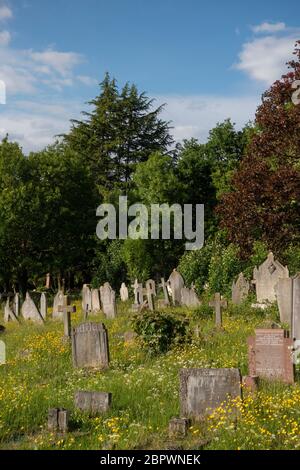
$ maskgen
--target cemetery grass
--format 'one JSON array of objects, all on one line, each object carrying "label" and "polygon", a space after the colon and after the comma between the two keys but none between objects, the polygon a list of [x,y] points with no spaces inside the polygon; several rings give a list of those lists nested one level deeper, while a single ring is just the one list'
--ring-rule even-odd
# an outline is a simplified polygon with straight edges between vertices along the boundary
[{"label": "cemetery grass", "polygon": [[[257,395],[251,395],[244,391],[244,401],[236,400],[223,405],[213,412],[201,423],[192,425],[185,439],[171,441],[168,437],[168,423],[171,418],[179,415],[179,369],[194,367],[239,367],[243,375],[247,375],[247,337],[253,334],[254,328],[265,324],[265,313],[251,309],[249,304],[239,307],[230,307],[224,317],[224,330],[215,330],[209,309],[201,308],[195,311],[178,308],[178,312],[185,313],[189,319],[191,332],[198,326],[200,332],[198,337],[194,335],[187,342],[163,355],[149,356],[138,341],[124,342],[123,333],[132,329],[130,322],[129,303],[118,305],[118,317],[114,320],[106,320],[101,314],[91,317],[92,321],[103,321],[108,328],[111,360],[110,369],[103,371],[73,369],[70,343],[62,341],[63,329],[62,323],[48,319],[44,327],[24,323],[20,325],[9,323],[1,338],[7,345],[7,364],[0,366],[0,449],[212,449],[300,449],[300,388],[298,383],[292,386],[275,383],[263,383]],[[113,395],[112,408],[107,414],[93,418],[74,409],[74,393],[78,390],[110,391]],[[47,431],[47,414],[50,407],[68,408],[71,412],[70,431],[64,435]],[[79,324],[82,320],[79,302],[73,324]],[[274,308],[266,312],[270,319],[276,320],[277,312]]]}]

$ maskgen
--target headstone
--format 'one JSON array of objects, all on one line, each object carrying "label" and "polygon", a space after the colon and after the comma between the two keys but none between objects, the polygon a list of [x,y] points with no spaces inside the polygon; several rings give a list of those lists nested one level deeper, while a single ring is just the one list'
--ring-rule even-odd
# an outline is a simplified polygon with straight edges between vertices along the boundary
[{"label": "headstone", "polygon": [[241,272],[238,277],[236,281],[233,281],[232,288],[232,303],[238,305],[242,303],[247,297],[249,292],[250,285],[248,281],[244,276],[242,272]]},{"label": "headstone", "polygon": [[4,313],[4,322],[14,321],[15,322],[19,322],[19,320],[18,318],[13,311],[10,306],[10,301],[8,296],[5,306]]},{"label": "headstone", "polygon": [[133,285],[131,287],[133,288],[134,292],[134,304],[132,305],[132,309],[136,311],[143,302],[143,286],[141,283],[140,284],[136,278],[135,281]]},{"label": "headstone", "polygon": [[80,325],[72,330],[72,349],[73,363],[74,367],[92,367],[100,369],[109,367],[109,353],[108,336],[106,328],[103,323],[95,323],[87,322]]},{"label": "headstone", "polygon": [[42,293],[40,299],[40,313],[43,319],[46,320],[47,310],[47,298],[45,293]]},{"label": "headstone", "polygon": [[221,299],[221,297],[220,293],[215,293],[214,298],[213,300],[209,302],[209,306],[213,307],[215,311],[215,323],[217,327],[223,326],[222,325],[222,308],[227,308],[227,302],[225,299]]},{"label": "headstone", "polygon": [[188,429],[189,423],[189,419],[185,418],[172,418],[169,423],[169,438],[182,438],[186,437]]},{"label": "headstone", "polygon": [[21,313],[24,319],[26,320],[30,320],[33,322],[40,323],[44,323],[44,320],[37,308],[34,302],[30,296],[29,291],[28,293],[27,291],[25,300],[21,308]]},{"label": "headstone", "polygon": [[[299,342],[300,340],[300,273],[297,274],[297,275],[293,277],[292,282],[292,337],[295,341]],[[299,348],[300,344],[296,344],[296,347]]]},{"label": "headstone", "polygon": [[76,311],[76,307],[70,305],[70,300],[69,296],[65,295],[63,297],[63,305],[59,305],[59,311],[62,312],[63,316],[64,330],[64,337],[67,338],[71,338],[71,313],[75,313]]},{"label": "headstone", "polygon": [[106,413],[111,408],[112,395],[111,393],[92,391],[76,391],[74,399],[75,403],[75,407],[82,411],[86,411],[91,415]]},{"label": "headstone", "polygon": [[48,430],[54,432],[67,432],[68,430],[69,413],[68,410],[61,408],[53,408],[48,410]]},{"label": "headstone", "polygon": [[90,312],[92,309],[92,296],[91,291],[88,284],[84,284],[82,290],[82,311],[85,311],[86,309]]},{"label": "headstone", "polygon": [[267,258],[259,267],[255,267],[253,273],[253,283],[255,284],[257,301],[258,303],[271,302],[275,302],[276,300],[275,286],[280,278],[289,278],[289,273],[288,268],[283,266],[278,260],[274,260],[274,256],[272,252],[270,252]]},{"label": "headstone", "polygon": [[292,360],[292,354],[293,342],[292,338],[287,337],[287,332],[282,329],[255,329],[255,337],[248,337],[248,349],[249,375],[271,380],[276,380],[288,383],[294,383],[294,368]]},{"label": "headstone", "polygon": [[292,287],[293,282],[292,278],[288,277],[289,278],[280,278],[275,286],[275,290],[280,317],[280,321],[289,325],[291,329],[292,317],[292,296],[293,298]]},{"label": "headstone", "polygon": [[0,366],[5,364],[6,362],[6,343],[5,345],[4,341],[0,340]]},{"label": "headstone", "polygon": [[167,283],[166,283],[164,278],[162,276],[161,280],[161,284],[159,284],[159,287],[162,287],[164,295],[164,305],[166,306],[170,305],[170,301]]},{"label": "headstone", "polygon": [[146,281],[146,289],[148,285],[148,287],[152,292],[154,296],[158,295],[156,293],[156,285],[154,280],[150,279]]},{"label": "headstone", "polygon": [[153,280],[150,280],[146,281],[146,293],[147,297],[148,305],[149,310],[154,311],[154,297],[156,294],[155,286],[155,282]]},{"label": "headstone", "polygon": [[181,304],[188,307],[196,307],[200,305],[201,303],[195,291],[195,289],[194,287],[190,288],[183,287],[181,291]]},{"label": "headstone", "polygon": [[20,297],[19,293],[16,293],[14,296],[13,303],[13,307],[12,309],[16,317],[19,317],[20,311]]},{"label": "headstone", "polygon": [[62,311],[59,310],[59,307],[63,305],[63,299],[64,295],[63,291],[58,291],[54,298],[53,303],[53,308],[52,315],[53,319],[62,319],[63,313],[62,315]]},{"label": "headstone", "polygon": [[174,306],[182,304],[181,303],[181,291],[184,286],[184,281],[180,273],[175,269],[174,269],[170,276],[168,280],[168,283],[171,289],[172,295],[172,301]]},{"label": "headstone", "polygon": [[239,369],[219,368],[221,369],[182,369],[180,372],[180,408],[182,417],[191,418],[197,421],[201,420],[207,413],[209,414],[212,410],[218,407],[229,398],[233,398],[241,397],[241,375]]},{"label": "headstone", "polygon": [[106,317],[112,319],[116,317],[116,306],[115,291],[113,290],[108,282],[107,282],[102,286],[100,287],[101,301],[103,313],[104,313]]},{"label": "headstone", "polygon": [[100,301],[100,296],[99,289],[92,289],[91,292],[91,311],[94,313],[96,313],[100,311],[101,310]]},{"label": "headstone", "polygon": [[123,282],[121,285],[120,291],[120,295],[121,301],[125,302],[126,301],[127,301],[129,297],[128,290],[128,289],[125,283]]}]

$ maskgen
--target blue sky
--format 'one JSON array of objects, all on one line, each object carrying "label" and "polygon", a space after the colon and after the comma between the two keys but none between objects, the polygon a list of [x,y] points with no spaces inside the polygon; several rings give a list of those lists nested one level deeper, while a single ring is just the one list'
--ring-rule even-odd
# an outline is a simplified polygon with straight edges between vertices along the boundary
[{"label": "blue sky", "polygon": [[127,81],[136,83],[139,89],[157,100],[157,104],[166,103],[164,117],[173,121],[175,140],[193,137],[205,140],[208,132],[217,122],[229,117],[240,127],[253,117],[262,92],[285,71],[285,63],[291,56],[295,40],[300,37],[300,26],[296,23],[300,17],[300,3],[295,1],[253,1],[249,3],[239,1],[161,0],[25,0],[0,1],[0,79],[5,82],[7,90],[7,104],[0,106],[0,137],[8,132],[11,138],[19,141],[26,152],[39,149],[52,142],[54,135],[68,130],[70,118],[78,117],[80,111],[86,108],[85,102],[93,98],[98,92],[97,85],[107,70],[123,85]]}]

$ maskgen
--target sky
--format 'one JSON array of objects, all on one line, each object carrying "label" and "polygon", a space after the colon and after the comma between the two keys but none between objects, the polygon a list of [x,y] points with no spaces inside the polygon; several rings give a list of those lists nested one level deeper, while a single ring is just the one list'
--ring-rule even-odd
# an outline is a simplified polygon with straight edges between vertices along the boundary
[{"label": "sky", "polygon": [[99,93],[99,85],[106,71],[116,78],[120,87],[127,82],[135,83],[140,91],[145,91],[150,98],[155,98],[155,105],[166,104],[162,117],[172,122],[172,133],[176,141],[193,137],[204,143],[210,129],[228,117],[240,128],[253,118],[262,93],[286,71],[286,63],[292,56],[295,40],[300,39],[300,1],[254,0],[247,2],[227,0],[93,0],[0,0],[0,78],[6,87],[6,104],[0,104],[0,138],[8,133],[10,139],[18,141],[26,153],[39,150],[53,142],[56,135],[68,131],[71,118],[80,118],[80,112],[88,109],[87,103]]}]

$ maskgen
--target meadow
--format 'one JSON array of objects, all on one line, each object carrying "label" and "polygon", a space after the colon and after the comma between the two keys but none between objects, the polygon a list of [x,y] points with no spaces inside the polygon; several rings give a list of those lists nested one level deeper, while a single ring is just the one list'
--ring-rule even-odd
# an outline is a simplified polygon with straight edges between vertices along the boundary
[{"label": "meadow", "polygon": [[[183,439],[173,440],[168,437],[168,423],[171,418],[179,415],[179,369],[194,367],[239,367],[243,376],[247,374],[247,337],[253,334],[255,328],[277,320],[277,312],[274,307],[264,312],[252,309],[249,304],[239,307],[230,306],[223,317],[223,329],[216,329],[210,310],[206,308],[191,310],[180,308],[172,310],[188,317],[190,333],[189,340],[164,354],[149,356],[139,338],[124,342],[124,332],[132,330],[130,303],[118,304],[118,317],[109,321],[101,314],[89,317],[91,321],[102,321],[108,327],[111,362],[108,370],[73,369],[70,343],[63,340],[63,324],[49,318],[43,327],[24,322],[20,325],[12,323],[5,324],[6,330],[0,337],[6,344],[7,360],[5,365],[0,366],[0,449],[191,449],[300,449],[300,389],[299,382],[292,386],[276,383],[261,383],[259,390],[255,395],[243,390],[243,400],[233,400],[215,410],[200,424],[191,425],[187,437]],[[91,417],[74,409],[74,393],[78,390],[91,390],[112,392],[112,408],[106,415]],[[47,414],[50,407],[61,407],[69,409],[71,413],[70,431],[65,434],[49,432],[47,428]],[[73,315],[73,325],[79,324],[83,319],[80,305],[77,301],[77,313]],[[232,411],[238,407],[238,414]]]}]

